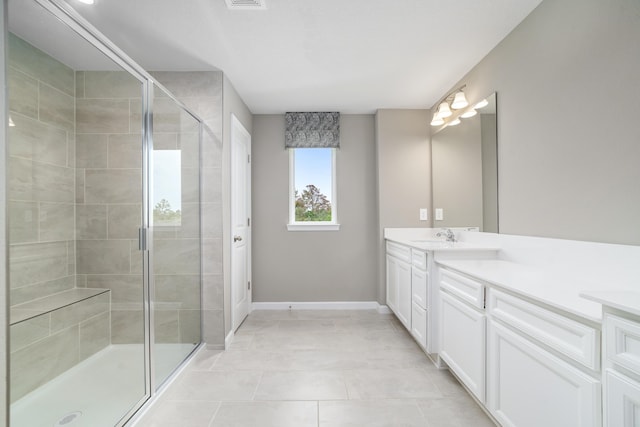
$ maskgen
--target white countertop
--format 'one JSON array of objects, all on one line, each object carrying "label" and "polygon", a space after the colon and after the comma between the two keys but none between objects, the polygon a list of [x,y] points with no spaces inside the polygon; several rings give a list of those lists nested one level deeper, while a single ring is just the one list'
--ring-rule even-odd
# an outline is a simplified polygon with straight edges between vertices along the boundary
[{"label": "white countertop", "polygon": [[561,275],[557,273],[549,272],[515,263],[496,259],[487,260],[437,260],[438,264],[458,271],[474,277],[486,282],[492,287],[508,291],[575,315],[590,321],[600,323],[602,318],[602,309],[599,303],[582,298],[580,294],[586,290],[602,288],[602,284],[592,283],[586,280]]},{"label": "white countertop", "polygon": [[612,290],[610,291],[593,291],[585,292],[581,294],[582,297],[610,307],[630,313],[635,315],[640,316],[640,291],[626,290]]},{"label": "white countertop", "polygon": [[497,251],[500,247],[493,245],[482,244],[467,242],[448,242],[443,238],[438,238],[431,234],[433,229],[427,229],[415,231],[417,229],[410,229],[406,230],[400,229],[385,229],[385,239],[394,242],[417,249],[424,251],[441,251],[445,252],[468,251]]}]

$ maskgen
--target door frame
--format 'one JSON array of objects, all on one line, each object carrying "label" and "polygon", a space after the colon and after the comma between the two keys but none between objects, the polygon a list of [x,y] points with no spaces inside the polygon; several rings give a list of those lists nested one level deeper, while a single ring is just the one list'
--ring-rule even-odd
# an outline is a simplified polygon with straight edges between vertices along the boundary
[{"label": "door frame", "polygon": [[235,333],[240,324],[235,324],[234,292],[233,273],[233,259],[234,255],[233,246],[233,203],[235,195],[233,193],[234,166],[233,157],[233,146],[236,142],[237,135],[241,134],[248,139],[248,147],[249,157],[246,181],[247,208],[249,223],[246,236],[247,256],[246,265],[247,267],[246,276],[251,285],[247,292],[248,304],[248,315],[252,310],[252,293],[253,289],[252,278],[252,222],[251,207],[252,191],[251,178],[252,174],[251,161],[252,137],[250,133],[244,126],[235,114],[231,113],[230,126],[230,195],[229,199],[230,203],[229,240],[230,267],[229,271],[230,279],[230,297],[231,333]]}]

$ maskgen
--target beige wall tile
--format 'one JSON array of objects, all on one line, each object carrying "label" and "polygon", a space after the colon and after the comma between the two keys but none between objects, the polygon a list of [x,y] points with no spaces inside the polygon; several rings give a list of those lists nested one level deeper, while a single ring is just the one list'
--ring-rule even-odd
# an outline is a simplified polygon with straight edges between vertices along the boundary
[{"label": "beige wall tile", "polygon": [[33,162],[28,160],[11,157],[9,160],[9,198],[15,200],[27,200],[51,202],[72,203],[74,199],[74,169]]},{"label": "beige wall tile", "polygon": [[127,304],[129,306],[136,304],[142,304],[143,300],[143,279],[141,275],[87,275],[87,287],[94,288],[111,289],[111,304],[114,309],[120,309],[119,305]]},{"label": "beige wall tile", "polygon": [[181,225],[176,228],[176,238],[199,238],[200,234],[200,214],[201,209],[200,204],[194,203],[183,203],[181,207]]},{"label": "beige wall tile", "polygon": [[223,308],[224,287],[222,274],[205,274],[202,279],[203,285],[203,296],[202,307],[206,310],[222,310]]},{"label": "beige wall tile", "polygon": [[16,126],[9,128],[9,155],[44,163],[48,163],[59,166],[68,166],[67,159],[68,154],[67,145],[67,131],[45,124],[33,119],[19,115],[13,114],[12,119]]},{"label": "beige wall tile", "polygon": [[75,169],[75,199],[76,203],[84,203],[84,196],[85,190],[84,192],[85,182],[85,169]]},{"label": "beige wall tile", "polygon": [[111,331],[111,339],[113,344],[142,344],[144,341],[144,322],[142,310],[112,310],[111,313],[112,318]]},{"label": "beige wall tile", "polygon": [[173,132],[169,133],[163,133],[157,132],[154,128],[153,139],[153,146],[154,150],[174,150],[178,149],[178,143],[177,139],[179,134]]},{"label": "beige wall tile", "polygon": [[67,254],[67,247],[65,242],[55,242],[51,243],[41,243],[10,246],[10,268],[11,288],[15,288],[35,283],[61,278],[68,275]]},{"label": "beige wall tile", "polygon": [[163,304],[173,303],[173,307],[181,309],[198,309],[200,306],[200,276],[196,274],[194,275],[154,275],[155,289],[155,302]]},{"label": "beige wall tile", "polygon": [[181,310],[178,310],[179,319],[180,339],[180,343],[191,343],[195,344],[201,341],[201,311],[196,309],[188,310]]},{"label": "beige wall tile", "polygon": [[142,108],[142,104],[141,100],[137,99],[129,99],[129,108],[130,114],[129,119],[130,133],[142,133],[142,115],[143,113]]},{"label": "beige wall tile", "polygon": [[80,360],[83,360],[108,346],[111,341],[111,320],[110,311],[106,312],[88,319],[80,323],[79,340],[79,354]]},{"label": "beige wall tile", "polygon": [[222,203],[202,203],[202,234],[203,238],[222,238]]},{"label": "beige wall tile", "polygon": [[77,274],[128,274],[130,271],[130,245],[128,240],[77,240],[76,245]]},{"label": "beige wall tile", "polygon": [[37,80],[13,68],[9,68],[7,74],[7,78],[9,102],[9,110],[35,119],[38,119],[38,84]]},{"label": "beige wall tile", "polygon": [[142,177],[141,170],[135,169],[120,169],[116,170],[102,169],[85,171],[85,203],[128,203],[133,204],[141,202],[142,195],[141,188],[141,181]]},{"label": "beige wall tile", "polygon": [[10,304],[13,305],[23,303],[34,299],[53,294],[74,288],[75,284],[75,276],[66,276],[61,278],[33,284],[17,288],[12,288],[10,291]]},{"label": "beige wall tile", "polygon": [[75,87],[74,80],[74,71],[70,68],[11,33],[8,38],[9,50],[9,65],[31,76],[61,90],[68,95],[73,96]]},{"label": "beige wall tile", "polygon": [[138,239],[129,241],[130,245],[130,252],[131,268],[130,272],[133,274],[142,274],[143,253],[140,251]]},{"label": "beige wall tile", "polygon": [[73,240],[75,235],[74,204],[60,203],[39,203],[39,219],[40,241],[50,241]]},{"label": "beige wall tile", "polygon": [[56,310],[51,313],[51,328],[52,332],[56,332],[78,324],[92,317],[109,312],[110,306],[110,297],[108,292],[97,296],[86,299]]},{"label": "beige wall tile", "polygon": [[203,274],[222,274],[222,238],[208,238],[203,240]]},{"label": "beige wall tile", "polygon": [[200,243],[199,239],[154,239],[154,274],[200,274]]},{"label": "beige wall tile", "polygon": [[183,168],[181,171],[181,185],[182,203],[200,203],[200,174],[198,168]]},{"label": "beige wall tile", "polygon": [[203,333],[203,341],[208,344],[217,345],[224,343],[224,315],[223,310],[203,310],[202,312],[204,328]]},{"label": "beige wall tile", "polygon": [[76,168],[107,168],[108,152],[108,135],[104,134],[76,134]]},{"label": "beige wall tile", "polygon": [[76,113],[75,108],[75,98],[47,84],[39,83],[39,120],[45,123],[70,131],[74,131],[75,127],[75,119]]},{"label": "beige wall tile", "polygon": [[177,135],[179,148],[181,151],[181,163],[183,168],[200,168],[200,154],[199,133],[184,133],[184,132]]},{"label": "beige wall tile", "polygon": [[[173,72],[152,71],[151,74],[165,87],[174,95],[182,99],[186,97],[221,97],[222,93],[222,71],[195,71]],[[157,97],[163,96],[162,92],[158,91]]]},{"label": "beige wall tile", "polygon": [[178,312],[177,310],[156,310],[154,312],[154,321],[155,343],[180,343],[180,332]]},{"label": "beige wall tile", "polygon": [[129,133],[129,101],[125,99],[76,99],[76,133]]},{"label": "beige wall tile", "polygon": [[107,205],[90,205],[78,204],[76,207],[76,238],[80,240],[105,239],[107,238]]},{"label": "beige wall tile", "polygon": [[222,177],[222,170],[218,168],[214,168],[202,167],[202,179],[203,183],[201,199],[203,203],[222,203],[222,187],[221,183]]},{"label": "beige wall tile", "polygon": [[50,317],[49,313],[44,315],[38,316],[10,326],[10,348],[12,352],[16,351],[34,343],[39,340],[49,336],[50,332]]},{"label": "beige wall tile", "polygon": [[134,239],[138,239],[138,231],[142,224],[141,204],[122,204],[118,205],[110,205],[108,208],[108,237],[111,239],[122,239],[120,238]]},{"label": "beige wall tile", "polygon": [[10,244],[34,242],[38,241],[39,229],[39,217],[38,204],[35,202],[25,202],[9,201],[9,216],[10,220],[9,227]]},{"label": "beige wall tile", "polygon": [[11,384],[11,402],[16,400],[75,365],[79,360],[78,352],[79,348],[79,329],[77,325],[10,354]]},{"label": "beige wall tile", "polygon": [[142,134],[113,134],[109,135],[108,154],[109,163],[108,167],[113,168],[142,168]]},{"label": "beige wall tile", "polygon": [[85,78],[84,80],[85,72],[83,71],[76,71],[75,74],[75,94],[76,98],[85,98],[85,92],[84,88],[85,84]]},{"label": "beige wall tile", "polygon": [[142,83],[127,72],[123,71],[84,71],[84,78],[85,83],[84,88],[84,97],[89,98],[142,98]]}]

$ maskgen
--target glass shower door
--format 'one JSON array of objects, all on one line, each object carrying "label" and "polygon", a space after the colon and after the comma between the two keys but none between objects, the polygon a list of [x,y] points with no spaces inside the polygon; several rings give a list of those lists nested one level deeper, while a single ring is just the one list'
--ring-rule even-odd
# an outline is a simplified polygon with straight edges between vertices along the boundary
[{"label": "glass shower door", "polygon": [[12,427],[68,425],[97,427],[118,425],[150,395],[147,368],[147,344],[143,252],[139,249],[138,231],[142,226],[142,174],[144,78],[124,70],[115,59],[106,55],[72,29],[73,22],[61,13],[59,19],[34,0],[9,0],[8,82],[10,122],[8,136],[8,175],[10,271],[10,414]]},{"label": "glass shower door", "polygon": [[155,384],[159,386],[197,346],[201,340],[201,299],[200,176],[200,123],[159,86],[153,86],[153,148],[151,160],[151,219],[153,240],[151,253],[152,277],[152,300],[154,375]]}]

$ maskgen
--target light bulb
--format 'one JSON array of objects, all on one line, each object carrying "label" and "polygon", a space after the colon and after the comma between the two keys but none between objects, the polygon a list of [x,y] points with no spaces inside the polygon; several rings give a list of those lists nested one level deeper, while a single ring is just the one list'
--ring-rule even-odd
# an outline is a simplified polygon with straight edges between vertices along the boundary
[{"label": "light bulb", "polygon": [[460,116],[462,118],[469,118],[475,116],[477,113],[478,112],[474,109],[470,109],[472,110],[467,111]]},{"label": "light bulb", "polygon": [[85,4],[90,5],[94,4],[94,0],[77,0],[80,2]]},{"label": "light bulb", "polygon": [[11,116],[9,116],[8,125],[10,127],[14,127],[16,126]]},{"label": "light bulb", "polygon": [[459,90],[455,95],[453,102],[451,106],[454,109],[461,109],[467,107],[469,104],[463,92]]},{"label": "light bulb", "polygon": [[452,113],[447,102],[442,102],[439,106],[437,113],[439,117],[444,118],[448,117],[452,115]]},{"label": "light bulb", "polygon": [[461,122],[459,118],[457,118],[452,121],[448,123],[448,126],[454,126],[460,124]]},{"label": "light bulb", "polygon": [[432,126],[439,126],[445,123],[444,122],[444,121],[439,115],[437,111],[436,113],[434,113],[432,120],[430,124]]},{"label": "light bulb", "polygon": [[483,100],[477,103],[474,107],[474,109],[480,109],[487,106],[488,105],[488,101],[485,99],[483,99]]}]

